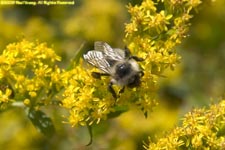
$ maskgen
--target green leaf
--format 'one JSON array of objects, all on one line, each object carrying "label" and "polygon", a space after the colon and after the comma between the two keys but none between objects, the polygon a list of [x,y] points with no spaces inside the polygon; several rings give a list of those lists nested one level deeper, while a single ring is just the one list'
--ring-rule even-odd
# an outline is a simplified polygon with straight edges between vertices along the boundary
[{"label": "green leaf", "polygon": [[83,42],[80,46],[78,50],[76,50],[76,52],[72,60],[72,63],[68,66],[67,70],[71,70],[72,69],[77,65],[78,65],[80,58],[82,58],[83,50],[83,48],[86,42]]},{"label": "green leaf", "polygon": [[28,109],[27,114],[28,118],[30,119],[32,123],[38,130],[39,131],[45,135],[45,136],[49,137],[53,136],[54,132],[55,134],[55,129],[51,119],[43,112],[39,110],[34,110],[33,108],[29,108],[31,109]]},{"label": "green leaf", "polygon": [[108,118],[113,118],[117,117],[123,113],[129,110],[128,106],[115,106],[114,109],[115,111],[108,114]]}]

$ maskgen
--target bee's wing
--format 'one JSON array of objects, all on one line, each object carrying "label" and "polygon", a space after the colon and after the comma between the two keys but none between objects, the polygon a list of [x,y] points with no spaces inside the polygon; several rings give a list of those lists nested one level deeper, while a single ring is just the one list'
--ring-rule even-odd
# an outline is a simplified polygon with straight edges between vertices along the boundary
[{"label": "bee's wing", "polygon": [[125,56],[125,53],[120,49],[115,49],[111,48],[111,46],[104,42],[96,41],[98,42],[95,42],[94,46],[95,50],[100,51],[104,52],[102,53],[108,58],[106,59],[111,59],[117,61],[119,61],[124,60]]},{"label": "bee's wing", "polygon": [[94,66],[98,68],[106,73],[111,74],[110,65],[103,54],[103,52],[94,50],[90,51],[88,51],[87,54],[85,54],[83,55],[84,59]]}]

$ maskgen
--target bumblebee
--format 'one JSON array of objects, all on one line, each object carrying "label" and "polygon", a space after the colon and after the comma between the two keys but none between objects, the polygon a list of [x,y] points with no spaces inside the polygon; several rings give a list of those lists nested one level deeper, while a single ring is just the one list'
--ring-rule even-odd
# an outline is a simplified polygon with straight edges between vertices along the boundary
[{"label": "bumblebee", "polygon": [[95,78],[101,79],[101,76],[110,76],[111,78],[110,82],[108,85],[108,89],[112,94],[113,97],[116,98],[118,97],[115,91],[112,86],[115,84],[120,86],[123,88],[118,92],[121,93],[124,91],[125,87],[130,87],[130,88],[139,86],[141,82],[141,78],[144,74],[143,70],[142,70],[137,62],[139,61],[143,61],[143,59],[136,56],[132,56],[128,48],[126,46],[124,50],[117,48],[111,48],[111,46],[104,42],[98,41],[94,43],[94,50],[91,50],[87,52],[87,53],[83,55],[84,60],[85,60],[92,65],[100,70],[102,72],[92,72],[92,76]]}]

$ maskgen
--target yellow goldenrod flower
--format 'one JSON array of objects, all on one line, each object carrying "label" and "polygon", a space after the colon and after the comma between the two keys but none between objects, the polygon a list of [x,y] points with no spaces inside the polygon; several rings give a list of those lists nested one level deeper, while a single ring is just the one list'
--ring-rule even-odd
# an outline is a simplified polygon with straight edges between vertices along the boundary
[{"label": "yellow goldenrod flower", "polygon": [[184,116],[183,122],[181,127],[177,127],[169,133],[164,137],[160,138],[155,142],[150,141],[149,145],[145,148],[150,150],[163,149],[168,149],[166,150],[175,149],[224,149],[224,144],[225,140],[224,136],[225,110],[225,100],[220,100],[222,101],[218,104],[211,105],[209,109],[203,108],[205,109],[195,109]]},{"label": "yellow goldenrod flower", "polygon": [[6,85],[10,85],[10,89],[13,93],[12,99],[16,101],[22,101],[25,99],[30,99],[32,105],[36,105],[40,99],[37,99],[37,96],[42,97],[46,97],[48,93],[52,90],[51,83],[56,83],[56,81],[52,80],[53,74],[56,74],[55,70],[59,68],[55,66],[55,62],[60,60],[60,57],[56,55],[54,51],[47,47],[45,43],[31,42],[26,40],[22,40],[21,42],[9,44],[3,52],[0,58],[0,74],[1,80],[0,84]]}]

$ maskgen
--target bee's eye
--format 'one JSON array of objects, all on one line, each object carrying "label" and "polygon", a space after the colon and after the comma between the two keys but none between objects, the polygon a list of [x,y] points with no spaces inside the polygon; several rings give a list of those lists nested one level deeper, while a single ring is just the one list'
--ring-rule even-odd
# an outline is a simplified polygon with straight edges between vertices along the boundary
[{"label": "bee's eye", "polygon": [[131,68],[130,64],[126,63],[121,64],[117,65],[116,70],[116,72],[120,78],[121,78],[130,73],[131,69]]}]

